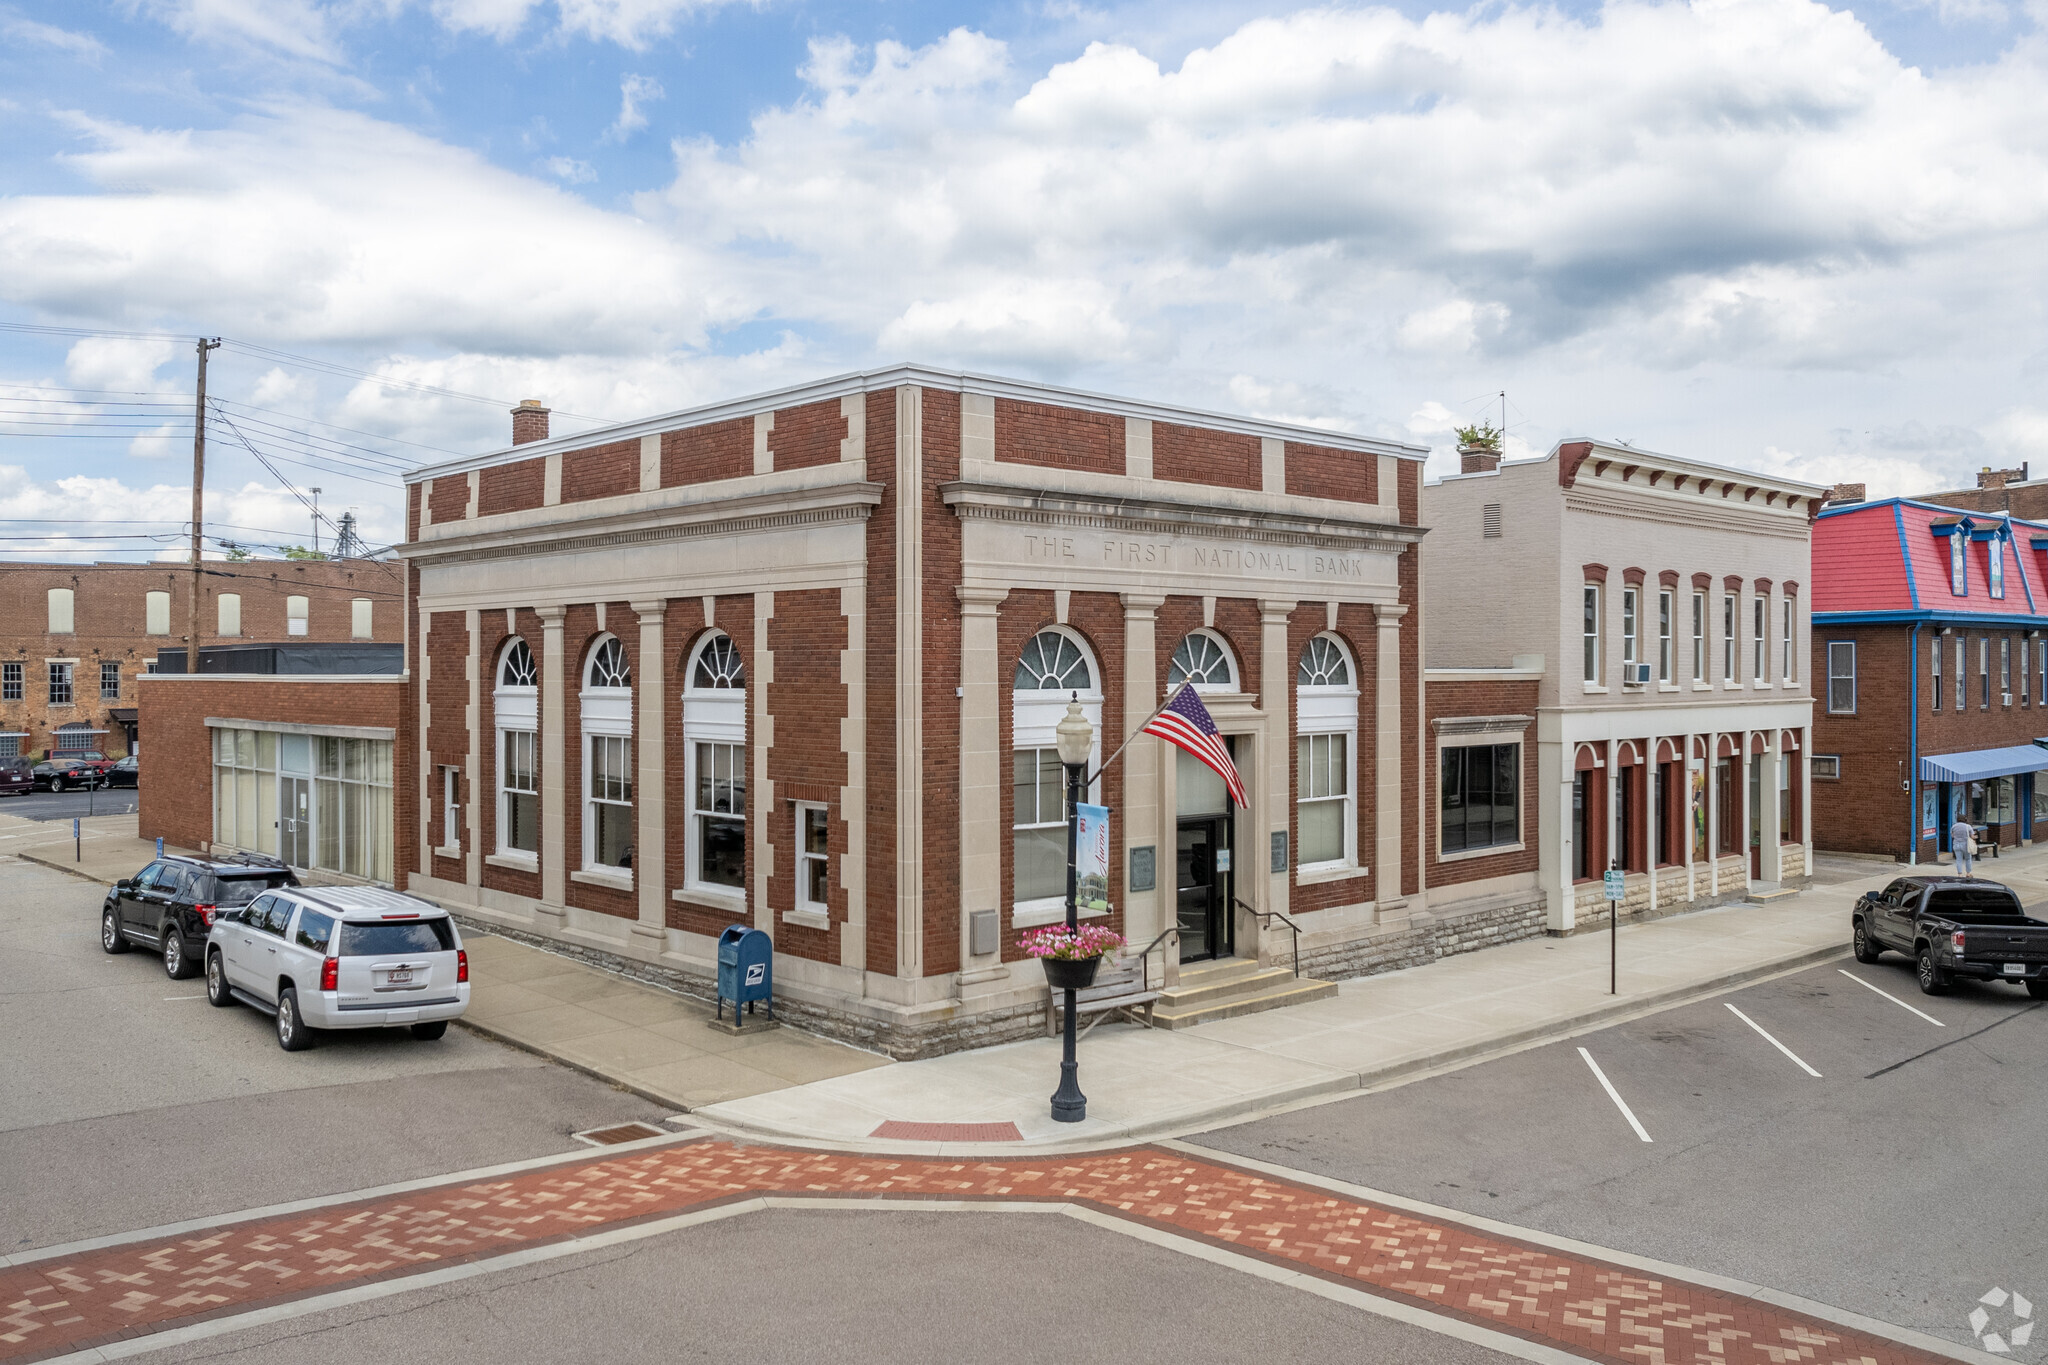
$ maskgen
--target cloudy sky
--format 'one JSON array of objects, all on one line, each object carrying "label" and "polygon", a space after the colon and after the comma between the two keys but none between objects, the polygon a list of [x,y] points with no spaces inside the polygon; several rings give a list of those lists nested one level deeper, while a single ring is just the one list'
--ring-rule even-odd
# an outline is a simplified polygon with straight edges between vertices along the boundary
[{"label": "cloudy sky", "polygon": [[557,432],[905,359],[1408,438],[1448,456],[1454,424],[1507,410],[1512,454],[1578,433],[1891,494],[1958,485],[1983,464],[2048,463],[2048,89],[2047,0],[1878,0],[1854,11],[1801,0],[1286,7],[1215,0],[816,3],[788,0],[0,0],[0,552],[158,555],[187,513],[194,335],[225,336],[210,365],[209,516],[214,534],[263,547],[310,539],[309,488],[329,514],[353,507],[373,545],[398,538],[396,470],[506,441],[509,402],[537,396],[555,407]]}]

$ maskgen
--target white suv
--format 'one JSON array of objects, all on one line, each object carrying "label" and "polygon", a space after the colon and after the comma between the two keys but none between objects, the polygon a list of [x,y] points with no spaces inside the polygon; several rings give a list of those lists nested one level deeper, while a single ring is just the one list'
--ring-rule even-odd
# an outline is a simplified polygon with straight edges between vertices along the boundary
[{"label": "white suv", "polygon": [[314,1031],[409,1025],[416,1039],[438,1039],[466,1009],[470,998],[467,956],[452,918],[428,901],[376,887],[291,887],[268,892],[238,910],[221,909],[208,935],[205,962],[208,1000],[221,1008],[239,1001],[275,1015],[278,1041],[288,1051],[310,1046]]}]

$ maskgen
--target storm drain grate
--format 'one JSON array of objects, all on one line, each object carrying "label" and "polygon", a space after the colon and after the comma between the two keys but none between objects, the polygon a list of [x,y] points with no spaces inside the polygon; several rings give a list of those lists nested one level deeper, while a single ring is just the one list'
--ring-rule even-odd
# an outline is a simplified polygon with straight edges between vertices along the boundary
[{"label": "storm drain grate", "polygon": [[624,1124],[578,1132],[571,1135],[574,1139],[596,1146],[607,1146],[667,1135],[665,1131],[640,1122],[632,1122]]}]

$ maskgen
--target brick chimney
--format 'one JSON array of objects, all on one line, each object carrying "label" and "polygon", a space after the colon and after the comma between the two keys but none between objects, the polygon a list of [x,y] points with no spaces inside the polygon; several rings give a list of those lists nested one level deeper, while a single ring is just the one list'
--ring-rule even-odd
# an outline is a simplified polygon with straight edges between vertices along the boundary
[{"label": "brick chimney", "polygon": [[1831,488],[1825,500],[1828,504],[1841,503],[1851,503],[1864,501],[1866,496],[1866,485],[1862,483],[1838,483]]},{"label": "brick chimney", "polygon": [[2024,463],[2016,469],[1994,470],[1987,466],[1981,469],[1977,478],[1978,489],[1997,490],[2004,489],[2008,484],[2026,482],[2028,477],[2028,466]]},{"label": "brick chimney", "polygon": [[549,437],[550,410],[537,399],[525,399],[512,411],[512,444],[516,445],[545,440]]},{"label": "brick chimney", "polygon": [[1469,474],[1496,471],[1503,457],[1497,446],[1486,443],[1460,444],[1459,450],[1462,474]]}]

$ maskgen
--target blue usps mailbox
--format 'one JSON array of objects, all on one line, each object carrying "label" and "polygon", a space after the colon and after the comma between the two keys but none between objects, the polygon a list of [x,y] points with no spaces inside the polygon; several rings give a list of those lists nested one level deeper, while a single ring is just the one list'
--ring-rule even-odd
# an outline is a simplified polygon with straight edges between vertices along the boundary
[{"label": "blue usps mailbox", "polygon": [[766,932],[735,923],[723,931],[718,942],[718,1017],[722,1018],[724,1005],[729,1001],[734,1007],[733,1024],[739,1024],[742,1002],[747,1003],[749,1014],[755,1001],[767,1002],[767,1018],[773,1019],[772,988],[772,941]]}]

